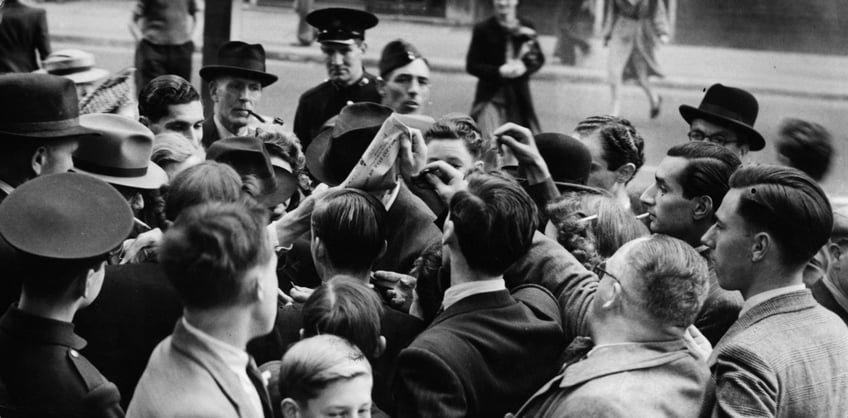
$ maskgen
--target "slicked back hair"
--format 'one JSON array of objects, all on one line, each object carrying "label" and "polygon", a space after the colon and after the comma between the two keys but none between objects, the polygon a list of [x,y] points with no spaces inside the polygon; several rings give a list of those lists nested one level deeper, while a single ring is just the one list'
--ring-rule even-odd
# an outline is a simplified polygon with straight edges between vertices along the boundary
[{"label": "slicked back hair", "polygon": [[169,106],[185,104],[200,100],[200,96],[198,92],[190,82],[176,75],[162,75],[153,79],[144,86],[139,93],[138,102],[139,114],[146,117],[152,122],[156,122],[170,113]]},{"label": "slicked back hair", "polygon": [[296,343],[283,355],[280,367],[279,380],[279,386],[281,398],[291,398],[301,405],[306,405],[307,402],[320,396],[321,391],[334,382],[351,379],[365,375],[371,375],[371,368],[368,361],[359,348],[343,338],[328,334],[322,334],[305,339]]},{"label": "slicked back hair", "polygon": [[205,309],[238,305],[244,300],[252,288],[252,283],[247,283],[246,273],[268,262],[273,255],[266,229],[269,212],[251,199],[231,203],[213,202],[191,207],[183,211],[165,235],[159,254],[159,260],[168,278],[177,291],[187,308]]},{"label": "slicked back hair", "polygon": [[773,165],[742,166],[730,179],[730,187],[742,190],[737,213],[750,225],[768,232],[776,240],[784,265],[795,266],[806,263],[829,239],[833,225],[832,207],[826,195],[817,182],[799,170],[792,168]]},{"label": "slicked back hair", "polygon": [[589,136],[598,130],[605,159],[609,170],[615,170],[628,163],[633,163],[637,171],[644,163],[644,140],[629,120],[609,115],[605,116],[592,116],[581,121],[574,130],[582,137]]},{"label": "slicked back hair", "polygon": [[667,156],[684,158],[689,161],[677,180],[681,184],[683,197],[689,199],[699,196],[709,196],[713,203],[713,211],[717,210],[730,187],[729,180],[734,171],[741,165],[741,160],[732,152],[723,146],[704,141],[691,141],[674,146],[667,151]]},{"label": "slicked back hair", "polygon": [[364,271],[370,269],[378,259],[388,236],[386,221],[387,213],[381,202],[368,193],[357,189],[346,188],[328,192],[315,206],[311,218],[313,237],[319,238],[326,249],[329,260],[336,269],[352,271]]},{"label": "slicked back hair", "polygon": [[468,176],[468,188],[455,194],[450,202],[450,216],[461,251],[471,268],[493,276],[501,275],[511,265],[529,250],[534,232],[537,226],[538,209],[530,197],[517,182],[501,173],[494,172],[489,174],[473,173]]}]

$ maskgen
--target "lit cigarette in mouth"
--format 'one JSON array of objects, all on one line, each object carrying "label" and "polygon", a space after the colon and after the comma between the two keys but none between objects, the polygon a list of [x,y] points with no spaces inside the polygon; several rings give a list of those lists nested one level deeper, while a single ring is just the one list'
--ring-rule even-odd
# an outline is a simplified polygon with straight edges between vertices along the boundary
[{"label": "lit cigarette in mouth", "polygon": [[646,218],[650,215],[648,212],[646,212],[642,214],[636,216],[636,219],[641,220],[645,219]]}]

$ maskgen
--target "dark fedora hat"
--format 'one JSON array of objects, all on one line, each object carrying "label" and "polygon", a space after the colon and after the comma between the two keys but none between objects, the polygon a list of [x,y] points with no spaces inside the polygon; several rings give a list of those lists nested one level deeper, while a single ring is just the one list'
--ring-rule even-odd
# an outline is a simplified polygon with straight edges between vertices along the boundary
[{"label": "dark fedora hat", "polygon": [[206,80],[212,80],[221,75],[238,76],[259,81],[263,87],[267,86],[277,81],[277,76],[266,72],[265,59],[265,51],[261,44],[249,44],[239,41],[230,41],[221,46],[218,51],[216,64],[203,67],[199,72],[201,77]]},{"label": "dark fedora hat", "polygon": [[692,120],[700,118],[713,122],[737,128],[747,133],[747,139],[751,152],[763,149],[765,145],[765,141],[761,134],[754,129],[754,124],[758,115],[759,106],[755,97],[750,93],[742,89],[725,86],[721,84],[714,84],[706,92],[698,108],[687,105],[680,105],[679,110],[681,115],[687,123],[691,124]]},{"label": "dark fedora hat", "polygon": [[101,180],[93,177],[74,173],[62,173],[37,177],[16,188],[0,205],[0,235],[13,247],[27,254],[54,259],[82,259],[103,255],[115,248],[128,236],[133,225],[133,215],[129,205],[117,190]]},{"label": "dark fedora hat", "polygon": [[250,175],[255,176],[259,183],[259,195],[255,197],[259,202],[268,207],[272,207],[282,203],[292,195],[293,191],[288,189],[288,183],[278,187],[272,162],[269,154],[262,141],[258,138],[254,137],[240,136],[225,138],[215,142],[207,149],[206,160],[212,160],[229,165],[241,176]]},{"label": "dark fedora hat", "polygon": [[78,148],[73,155],[74,171],[97,177],[111,184],[140,189],[157,189],[168,182],[168,177],[164,170],[150,160],[154,138],[152,132],[138,121],[115,114],[101,114],[82,115],[81,121],[83,125],[100,133],[100,136],[81,142]]},{"label": "dark fedora hat", "polygon": [[534,136],[535,141],[541,155],[548,167],[554,182],[561,191],[575,190],[584,191],[592,189],[586,185],[591,169],[592,160],[590,151],[583,142],[571,136],[559,133],[541,133]]},{"label": "dark fedora hat", "polygon": [[375,103],[367,102],[359,102],[344,107],[336,117],[330,119],[309,145],[306,151],[306,165],[312,175],[322,182],[332,186],[340,184],[348,175],[357,163],[386,120],[392,113],[392,109]]},{"label": "dark fedora hat", "polygon": [[72,137],[95,133],[91,130],[79,125],[79,104],[75,84],[69,78],[45,74],[24,73],[0,75],[0,112],[0,134],[18,137],[43,139]]}]

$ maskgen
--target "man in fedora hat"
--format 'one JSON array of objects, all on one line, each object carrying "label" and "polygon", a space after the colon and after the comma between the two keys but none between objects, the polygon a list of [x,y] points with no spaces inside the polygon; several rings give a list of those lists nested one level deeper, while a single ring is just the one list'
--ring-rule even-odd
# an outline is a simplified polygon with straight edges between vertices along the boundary
[{"label": "man in fedora hat", "polygon": [[[81,124],[101,134],[82,143],[73,155],[74,171],[94,176],[109,183],[129,201],[133,210],[137,214],[145,207],[141,192],[147,190],[156,190],[167,183],[168,177],[164,170],[150,160],[153,144],[153,133],[139,122],[122,116],[111,114],[92,114],[81,116]],[[133,235],[150,229],[144,223],[136,219],[136,228]]]},{"label": "man in fedora hat", "polygon": [[250,135],[249,126],[256,126],[258,122],[264,122],[264,118],[257,117],[255,109],[262,96],[262,89],[277,81],[277,76],[266,72],[264,48],[259,44],[249,44],[239,41],[230,41],[221,46],[218,52],[216,64],[202,67],[199,74],[207,83],[214,106],[213,114],[203,125],[203,145],[208,148],[213,142],[223,138]]},{"label": "man in fedora hat", "polygon": [[365,41],[365,31],[377,25],[379,19],[372,14],[361,10],[341,8],[327,8],[311,12],[305,19],[318,30],[318,39],[324,56],[328,74],[328,80],[307,91],[300,97],[295,117],[293,130],[300,140],[305,150],[326,121],[339,113],[344,106],[354,103],[363,102],[381,103],[382,98],[378,91],[377,77],[364,70],[362,58],[367,48]]},{"label": "man in fedora hat", "polygon": [[[332,126],[328,126],[320,132],[306,152],[306,166],[319,181],[331,186],[340,185],[356,165],[386,120],[392,113],[391,109],[375,103],[355,103],[342,109]],[[388,202],[384,202],[388,215],[387,223],[388,233],[386,253],[375,264],[374,269],[405,273],[410,271],[416,258],[433,243],[439,242],[441,234],[434,222],[436,217],[426,204],[411,192],[403,180],[399,179],[396,185],[390,192]],[[294,244],[286,259],[284,273],[304,286],[320,284],[310,252],[308,233]]]},{"label": "man in fedora hat", "polygon": [[759,106],[755,97],[750,93],[742,89],[726,86],[719,84],[714,84],[706,92],[698,108],[687,105],[681,105],[679,109],[681,116],[691,126],[687,137],[693,141],[707,141],[721,145],[729,149],[742,159],[751,151],[758,151],[764,148],[765,142],[761,134],[754,129],[754,124],[758,115]]},{"label": "man in fedora hat", "polygon": [[0,416],[63,416],[112,417],[123,416],[118,390],[79,352],[87,343],[74,332],[73,319],[77,311],[90,305],[97,297],[103,284],[105,264],[110,252],[120,244],[132,228],[132,215],[129,207],[119,193],[102,181],[92,177],[73,173],[63,173],[36,178],[16,189],[0,206],[0,234],[15,250],[26,272],[19,277],[23,282],[19,302],[8,309],[0,320],[0,387]]},{"label": "man in fedora hat", "polygon": [[51,52],[46,13],[44,9],[29,6],[18,0],[5,0],[5,4],[0,9],[0,19],[2,23],[0,27],[0,74],[11,72],[32,72],[39,68],[36,58],[45,59]]}]

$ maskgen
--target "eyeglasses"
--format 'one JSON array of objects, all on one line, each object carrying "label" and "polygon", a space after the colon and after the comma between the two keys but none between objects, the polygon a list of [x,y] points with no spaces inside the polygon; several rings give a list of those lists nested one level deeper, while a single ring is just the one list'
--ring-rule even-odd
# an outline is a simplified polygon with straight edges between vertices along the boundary
[{"label": "eyeglasses", "polygon": [[703,132],[699,130],[693,130],[688,133],[688,138],[692,141],[705,141],[719,145],[724,146],[734,143],[739,142],[737,141],[730,140],[723,134],[719,133],[711,135],[707,135]]},{"label": "eyeglasses", "polygon": [[606,262],[602,262],[597,265],[593,268],[593,272],[598,276],[599,283],[604,277],[604,276],[608,276],[614,280],[619,283],[619,285],[623,287],[620,280],[614,275],[605,270]]}]

